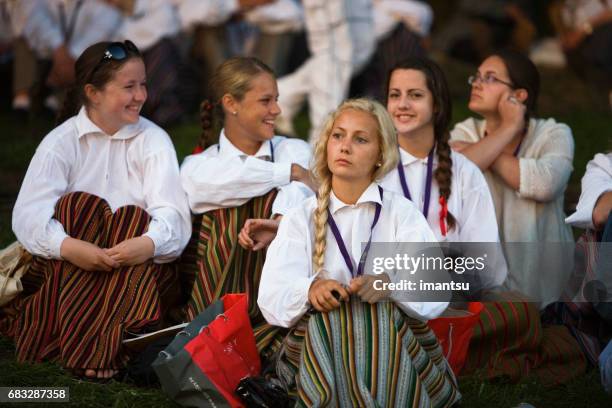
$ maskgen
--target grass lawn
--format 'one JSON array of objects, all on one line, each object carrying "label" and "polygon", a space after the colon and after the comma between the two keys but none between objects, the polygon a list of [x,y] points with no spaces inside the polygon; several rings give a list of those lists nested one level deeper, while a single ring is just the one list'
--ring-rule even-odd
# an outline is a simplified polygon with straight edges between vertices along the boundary
[{"label": "grass lawn", "polygon": [[[595,95],[571,74],[565,71],[553,70],[543,70],[539,117],[554,117],[559,121],[567,123],[573,130],[576,144],[574,169],[566,195],[566,209],[571,210],[577,201],[580,191],[580,181],[588,161],[598,152],[612,149],[612,117],[604,99]],[[105,385],[77,380],[54,364],[24,365],[16,363],[13,354],[14,348],[10,341],[0,338],[0,386],[70,386],[71,406],[109,407],[153,406],[157,407],[176,406],[158,389],[137,388],[129,384],[113,381]],[[606,395],[601,387],[598,371],[592,370],[584,376],[568,384],[548,389],[528,377],[518,384],[484,382],[475,377],[459,381],[465,407],[513,407],[523,400],[537,407],[612,407],[612,397]],[[0,139],[2,146],[0,153],[0,247],[4,247],[15,239],[11,231],[11,211],[24,173],[36,147],[42,138],[52,127],[51,121],[39,117],[24,124],[17,122],[5,112],[0,112]],[[466,77],[474,71],[475,67],[451,61],[441,61],[449,78],[455,104],[454,121],[462,120],[470,115],[466,107],[468,91]],[[194,115],[193,120],[168,130],[175,144],[180,161],[189,153],[199,135],[198,122]],[[305,135],[308,127],[307,117],[303,114],[298,118],[296,126],[301,135]]]}]

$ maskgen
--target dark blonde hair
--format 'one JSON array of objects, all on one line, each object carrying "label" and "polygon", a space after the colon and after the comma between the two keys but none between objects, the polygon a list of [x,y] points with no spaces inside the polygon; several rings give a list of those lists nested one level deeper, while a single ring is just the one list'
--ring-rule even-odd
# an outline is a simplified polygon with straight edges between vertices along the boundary
[{"label": "dark blonde hair", "polygon": [[111,59],[104,59],[105,52],[113,42],[99,42],[88,47],[78,58],[75,63],[75,82],[66,92],[64,99],[63,105],[56,118],[56,123],[58,124],[77,114],[79,110],[82,106],[86,106],[89,102],[85,94],[85,87],[88,83],[92,85],[97,89],[103,89],[105,85],[113,79],[115,73],[126,63],[135,58],[142,59],[141,53],[131,41],[127,40],[121,43],[126,53],[126,58],[119,60]]},{"label": "dark blonde hair", "polygon": [[224,117],[225,118],[221,100],[224,95],[228,94],[238,101],[241,101],[246,93],[252,88],[251,82],[253,78],[262,73],[267,73],[275,77],[274,71],[264,63],[257,59],[252,57],[235,57],[227,60],[220,65],[215,71],[209,82],[209,86],[211,94],[211,100],[203,100],[200,106],[200,116],[202,128],[202,133],[198,143],[199,147],[203,149],[217,142],[219,132],[223,126]]},{"label": "dark blonde hair", "polygon": [[312,170],[313,175],[319,184],[317,207],[314,214],[315,240],[313,252],[313,261],[315,272],[319,272],[323,268],[326,243],[326,235],[328,218],[327,213],[331,191],[331,181],[332,175],[327,162],[327,144],[335,121],[342,113],[348,110],[353,110],[370,114],[376,120],[379,140],[380,164],[374,171],[372,175],[372,180],[379,180],[397,165],[399,157],[396,132],[391,118],[385,108],[378,102],[363,98],[344,101],[333,113],[329,114],[323,126],[315,148]]}]

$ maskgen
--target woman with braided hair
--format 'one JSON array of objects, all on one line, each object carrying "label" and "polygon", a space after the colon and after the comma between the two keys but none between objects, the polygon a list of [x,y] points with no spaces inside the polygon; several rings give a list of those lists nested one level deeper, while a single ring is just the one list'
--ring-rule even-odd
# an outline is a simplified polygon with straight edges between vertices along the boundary
[{"label": "woman with braided hair", "polygon": [[[187,194],[191,211],[196,215],[193,228],[194,234],[183,259],[185,270],[190,270],[190,296],[187,309],[188,317],[192,318],[220,297],[227,293],[246,292],[249,296],[249,313],[256,332],[256,338],[261,352],[273,339],[256,304],[259,279],[265,255],[264,251],[250,251],[259,248],[260,236],[268,231],[256,229],[263,224],[272,222],[315,192],[309,187],[310,177],[307,169],[311,156],[310,146],[304,141],[274,135],[274,121],[280,113],[276,80],[273,71],[256,58],[237,57],[229,59],[219,66],[210,80],[211,100],[202,102],[201,116],[203,132],[199,144],[202,151],[187,157],[181,167],[182,185]],[[248,242],[245,249],[239,245],[239,233],[245,225],[254,229],[245,236]]]},{"label": "woman with braided hair", "polygon": [[297,392],[299,406],[380,406],[443,407],[451,405],[460,398],[455,381],[435,337],[424,321],[439,315],[449,302],[389,301],[389,292],[375,289],[376,279],[387,279],[387,275],[364,275],[362,259],[367,258],[367,249],[362,252],[362,242],[435,242],[435,237],[421,213],[411,202],[400,195],[382,189],[377,182],[398,163],[397,140],[391,119],[382,104],[364,99],[345,101],[325,122],[315,149],[313,173],[319,185],[318,196],[306,200],[283,217],[276,237],[268,249],[260,286],[258,303],[267,321],[273,325],[290,328],[277,357],[276,374],[289,392]]},{"label": "woman with braided hair", "polygon": [[[393,120],[398,136],[400,162],[381,182],[384,188],[403,195],[414,202],[422,211],[439,241],[460,242],[500,242],[493,203],[486,181],[478,167],[459,153],[452,152],[448,143],[451,114],[451,100],[445,76],[436,63],[426,58],[411,58],[399,63],[388,73],[386,93],[387,109]],[[494,263],[488,262],[495,270],[487,271],[486,282],[481,282],[488,287],[502,285],[507,273],[505,261],[501,253]]]}]

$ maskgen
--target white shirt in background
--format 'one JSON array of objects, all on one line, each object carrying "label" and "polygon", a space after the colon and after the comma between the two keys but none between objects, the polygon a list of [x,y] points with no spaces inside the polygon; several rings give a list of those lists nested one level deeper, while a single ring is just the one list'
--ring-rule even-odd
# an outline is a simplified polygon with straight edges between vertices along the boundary
[{"label": "white shirt in background", "polygon": [[185,193],[181,190],[176,154],[172,143],[166,132],[142,116],[137,124],[125,126],[112,136],[106,134],[89,119],[85,108],[81,108],[77,116],[71,118],[50,132],[39,145],[29,166],[14,208],[12,220],[13,230],[18,239],[30,253],[47,258],[60,259],[60,246],[67,235],[61,223],[53,218],[55,205],[59,198],[67,193],[80,191],[90,193],[105,199],[113,211],[122,206],[135,205],[145,209],[152,218],[145,236],[152,238],[155,246],[154,261],[160,263],[168,262],[178,257],[186,245],[191,235],[191,221]]},{"label": "white shirt in background", "polygon": [[430,5],[422,1],[410,0],[373,0],[373,12],[375,32],[377,40],[385,37],[400,23],[404,24],[412,31],[424,37],[428,36],[433,22],[433,11]]},{"label": "white shirt in background", "polygon": [[181,23],[178,11],[172,0],[136,0],[134,7],[133,12],[124,16],[121,26],[117,31],[113,37],[120,41],[128,39],[135,43],[141,52],[146,51],[155,45],[164,38],[170,38],[178,34],[181,30]]},{"label": "white shirt in background", "polygon": [[75,22],[68,46],[71,55],[76,58],[88,47],[96,42],[108,40],[115,37],[116,32],[121,24],[123,17],[120,10],[101,0],[83,0],[78,12],[75,12],[78,0],[21,0],[10,3],[9,9],[14,37],[23,36],[39,58],[50,58],[54,50],[65,43],[65,35],[60,24],[63,6],[67,28],[75,15]]},{"label": "white shirt in background", "polygon": [[592,216],[595,205],[599,197],[604,193],[612,191],[612,153],[603,154],[598,152],[594,157],[587,165],[586,170],[581,182],[582,191],[574,214],[566,218],[565,222],[576,227],[588,229],[594,229],[593,219]]},{"label": "white shirt in background", "polygon": [[[268,249],[259,288],[258,304],[265,318],[270,324],[283,327],[292,327],[310,307],[308,293],[311,284],[317,275],[314,271],[312,258],[314,243],[314,213],[318,200],[313,196],[303,202],[301,206],[293,209],[283,217],[276,237]],[[379,221],[372,232],[372,242],[435,242],[435,237],[421,213],[410,201],[389,191],[384,191],[382,203],[377,183],[372,183],[364,192],[354,205],[345,204],[331,193],[329,210],[332,214],[349,252],[354,260],[360,260],[363,243],[368,241],[375,212],[375,202],[382,205]],[[334,279],[347,286],[352,278],[333,235],[328,225],[324,265],[326,273],[325,278]],[[449,302],[402,302],[397,305],[410,316],[420,319],[430,319],[442,314]]]},{"label": "white shirt in background", "polygon": [[249,156],[233,145],[222,130],[218,144],[208,147],[204,152],[186,157],[181,167],[181,180],[184,189],[187,193],[191,210],[197,214],[220,208],[227,208],[240,206],[255,197],[261,196],[278,187],[279,192],[273,204],[273,214],[283,214],[315,193],[303,183],[290,181],[291,166],[294,162],[308,170],[312,154],[311,147],[305,142],[299,139],[275,136],[271,139],[274,150],[274,162],[271,161],[270,143],[265,141],[255,155]]},{"label": "white shirt in background", "polygon": [[188,31],[192,30],[197,25],[202,24],[212,26],[223,24],[235,13],[239,11],[239,4],[238,0],[172,0],[177,8],[182,29]]}]

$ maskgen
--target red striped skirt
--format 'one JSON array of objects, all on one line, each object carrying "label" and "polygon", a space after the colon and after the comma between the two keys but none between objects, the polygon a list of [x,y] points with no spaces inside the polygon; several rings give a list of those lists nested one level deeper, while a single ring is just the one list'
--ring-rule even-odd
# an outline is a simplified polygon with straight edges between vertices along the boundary
[{"label": "red striped skirt", "polygon": [[529,375],[535,375],[543,385],[553,385],[567,382],[583,374],[586,369],[586,359],[577,342],[566,327],[561,325],[542,325],[539,311],[536,304],[526,301],[523,295],[513,292],[504,292],[501,301],[484,302],[485,307],[480,315],[480,319],[474,330],[465,365],[460,375],[468,375],[479,372],[487,378],[505,377],[515,382]]},{"label": "red striped skirt", "polygon": [[[153,264],[152,260],[140,265],[120,267],[109,272],[100,271],[88,272],[68,262],[35,257],[30,269],[22,279],[24,290],[20,296],[0,310],[0,333],[12,337],[15,342],[18,361],[38,362],[44,360],[56,361],[68,368],[121,369],[129,359],[128,351],[120,347],[125,331],[136,333],[156,328],[162,319],[162,313],[171,301],[167,295],[176,293],[177,271],[174,266]],[[56,204],[54,218],[61,222],[69,236],[95,244],[102,248],[109,248],[127,239],[139,236],[146,232],[150,218],[146,211],[136,206],[121,207],[114,214],[105,200],[87,193],[75,192],[63,196]]]}]

